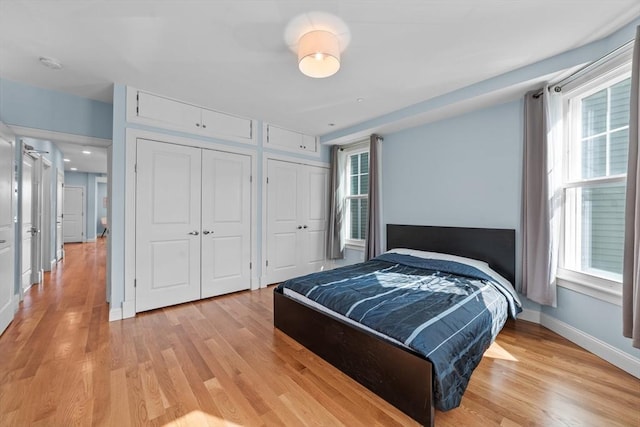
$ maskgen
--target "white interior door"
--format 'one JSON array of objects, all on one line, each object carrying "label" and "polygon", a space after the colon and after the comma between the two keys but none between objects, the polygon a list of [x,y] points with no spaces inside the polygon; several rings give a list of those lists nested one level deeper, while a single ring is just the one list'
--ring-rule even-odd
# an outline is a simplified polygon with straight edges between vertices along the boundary
[{"label": "white interior door", "polygon": [[28,288],[34,283],[33,276],[33,236],[37,230],[33,220],[34,191],[33,190],[35,169],[34,166],[34,158],[25,153],[23,156],[22,175],[22,183],[21,224],[21,285],[23,290]]},{"label": "white interior door", "polygon": [[0,335],[4,331],[13,319],[14,312],[13,308],[14,288],[14,247],[13,196],[13,164],[14,152],[12,143],[0,137]]},{"label": "white interior door", "polygon": [[202,155],[202,281],[201,297],[204,298],[250,288],[250,261],[251,257],[250,242],[251,225],[250,220],[250,188],[251,164],[249,156],[210,150],[203,150]]},{"label": "white interior door", "polygon": [[82,187],[65,186],[64,189],[63,212],[63,235],[64,243],[83,242],[84,234],[84,208],[85,204],[84,199],[84,188]]},{"label": "white interior door", "polygon": [[55,252],[56,262],[62,259],[64,253],[63,248],[63,210],[64,188],[64,171],[58,171],[56,178],[56,237]]},{"label": "white interior door", "polygon": [[329,185],[328,180],[329,174],[327,168],[312,166],[303,166],[305,173],[303,174],[306,184],[306,195],[301,197],[304,206],[302,210],[303,219],[302,247],[303,247],[301,264],[302,274],[320,271],[325,264],[326,255],[327,225]]},{"label": "white interior door", "polygon": [[139,139],[137,143],[136,208],[136,311],[138,312],[199,299],[200,293],[201,159],[201,149]]},{"label": "white interior door", "polygon": [[302,249],[302,225],[300,221],[300,214],[301,204],[299,200],[300,169],[298,164],[270,159],[267,163],[267,242],[266,277],[267,283],[276,283],[297,276],[299,272],[299,254]]},{"label": "white interior door", "polygon": [[52,181],[52,164],[47,160],[42,158],[42,176],[41,187],[42,201],[41,210],[42,212],[40,228],[41,232],[41,270],[46,271],[50,271],[54,255],[52,252],[52,217],[54,213],[52,210],[51,189]]}]

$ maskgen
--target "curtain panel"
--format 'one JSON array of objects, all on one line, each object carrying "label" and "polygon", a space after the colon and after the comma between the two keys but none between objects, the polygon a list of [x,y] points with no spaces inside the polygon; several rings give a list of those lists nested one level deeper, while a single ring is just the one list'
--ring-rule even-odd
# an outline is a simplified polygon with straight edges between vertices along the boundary
[{"label": "curtain panel", "polygon": [[329,220],[327,238],[327,255],[328,259],[344,259],[344,231],[343,227],[344,215],[344,190],[343,186],[344,178],[344,159],[338,145],[334,145],[331,151],[330,180]]},{"label": "curtain panel", "polygon": [[625,235],[623,273],[623,299],[622,303],[623,323],[623,335],[632,339],[632,345],[640,349],[640,186],[639,179],[640,163],[639,143],[640,134],[639,130],[640,114],[640,26],[636,28],[632,65],[629,131],[628,163],[626,191],[625,218]]},{"label": "curtain panel", "polygon": [[522,245],[523,268],[522,293],[530,299],[541,304],[555,307],[557,302],[556,280],[561,222],[562,194],[561,182],[562,146],[560,138],[562,134],[562,114],[560,97],[551,93],[546,86],[541,90],[528,92],[525,96],[524,107],[524,147],[523,170],[522,227]]},{"label": "curtain panel", "polygon": [[369,161],[369,166],[368,219],[366,232],[364,260],[368,260],[382,253],[383,249],[382,242],[384,238],[382,228],[381,167],[381,159],[380,157],[382,138],[374,133],[370,138]]}]

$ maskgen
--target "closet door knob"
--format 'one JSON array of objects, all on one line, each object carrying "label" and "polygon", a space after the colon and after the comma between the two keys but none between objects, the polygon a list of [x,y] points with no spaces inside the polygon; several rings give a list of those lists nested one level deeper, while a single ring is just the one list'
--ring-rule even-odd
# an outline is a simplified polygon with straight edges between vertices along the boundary
[{"label": "closet door knob", "polygon": [[298,226],[297,229],[302,229],[302,226]]},{"label": "closet door knob", "polygon": [[199,235],[199,232],[197,231],[193,231],[188,233],[189,235],[193,235],[195,236]]},{"label": "closet door knob", "polygon": [[306,229],[309,227],[306,225],[304,225],[303,228]]},{"label": "closet door knob", "polygon": [[213,234],[213,231],[205,230],[203,231],[203,235]]},{"label": "closet door knob", "polygon": [[200,123],[196,123],[196,125],[195,123],[196,127],[200,127]]}]

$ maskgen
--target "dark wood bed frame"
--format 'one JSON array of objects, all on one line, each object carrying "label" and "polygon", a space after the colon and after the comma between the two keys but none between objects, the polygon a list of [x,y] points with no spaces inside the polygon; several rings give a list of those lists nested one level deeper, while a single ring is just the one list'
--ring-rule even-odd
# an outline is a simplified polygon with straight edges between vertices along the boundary
[{"label": "dark wood bed frame", "polygon": [[[275,290],[274,295],[274,326],[423,425],[434,426],[434,412],[432,364],[418,353],[385,340],[378,336],[298,302]],[[388,224],[387,229],[387,248],[406,248],[445,253],[486,261],[495,270],[511,282],[515,284],[515,230],[495,229],[399,225]]]}]

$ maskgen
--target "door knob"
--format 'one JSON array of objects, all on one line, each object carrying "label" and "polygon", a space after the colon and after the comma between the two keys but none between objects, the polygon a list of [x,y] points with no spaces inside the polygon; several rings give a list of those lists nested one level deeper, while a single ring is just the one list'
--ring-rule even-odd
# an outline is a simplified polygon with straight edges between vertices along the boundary
[{"label": "door knob", "polygon": [[303,228],[306,229],[309,227],[306,225],[304,225]]},{"label": "door knob", "polygon": [[302,226],[298,226],[297,229],[302,229]]},{"label": "door knob", "polygon": [[193,231],[188,233],[189,235],[193,235],[195,236],[199,235],[199,232],[197,231]]},{"label": "door knob", "polygon": [[205,230],[203,232],[204,235],[213,234],[213,231]]}]

